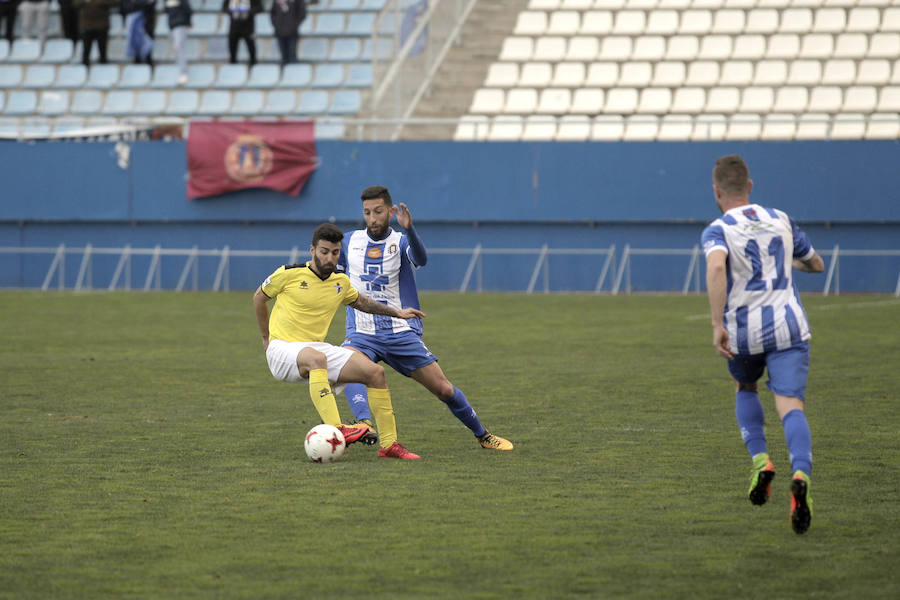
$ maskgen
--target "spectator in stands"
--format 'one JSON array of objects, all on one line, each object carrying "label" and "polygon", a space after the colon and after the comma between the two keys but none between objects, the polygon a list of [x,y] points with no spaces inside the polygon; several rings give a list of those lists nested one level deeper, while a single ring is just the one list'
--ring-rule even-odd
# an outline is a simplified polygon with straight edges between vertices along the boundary
[{"label": "spectator in stands", "polygon": [[121,11],[125,19],[126,47],[126,53],[129,58],[133,59],[134,63],[146,63],[153,67],[152,53],[154,45],[152,34],[155,23],[155,0],[122,0]]},{"label": "spectator in stands", "polygon": [[176,63],[179,68],[179,76],[178,81],[179,85],[183,85],[188,81],[187,70],[187,60],[185,44],[187,33],[191,26],[192,9],[189,0],[165,0],[165,6],[167,14],[171,41]]},{"label": "spectator in stands", "polygon": [[99,64],[107,64],[107,48],[110,22],[109,20],[110,10],[118,4],[117,0],[74,0],[74,7],[78,10],[79,18],[79,26],[82,36],[82,63],[86,66],[90,66],[90,56],[93,44],[96,40],[99,55]]},{"label": "spectator in stands", "polygon": [[18,8],[19,0],[0,0],[0,22],[5,22],[5,37],[11,45],[14,40],[14,32],[15,24]]},{"label": "spectator in stands", "polygon": [[297,62],[297,47],[299,39],[299,29],[306,16],[306,0],[273,0],[270,14],[271,20],[278,43],[281,56],[281,66]]},{"label": "spectator in stands", "polygon": [[22,39],[28,39],[39,38],[42,48],[46,40],[48,31],[49,15],[49,0],[22,0],[20,7],[20,11],[22,15]]},{"label": "spectator in stands", "polygon": [[230,61],[233,65],[237,63],[238,45],[239,40],[243,39],[248,49],[249,57],[249,65],[253,66],[256,62],[255,25],[255,15],[262,12],[261,0],[223,0],[222,11],[230,16],[230,24],[228,38]]},{"label": "spectator in stands", "polygon": [[58,0],[60,8],[59,8],[63,37],[70,40],[75,44],[80,38],[78,9],[75,6],[74,0]]}]

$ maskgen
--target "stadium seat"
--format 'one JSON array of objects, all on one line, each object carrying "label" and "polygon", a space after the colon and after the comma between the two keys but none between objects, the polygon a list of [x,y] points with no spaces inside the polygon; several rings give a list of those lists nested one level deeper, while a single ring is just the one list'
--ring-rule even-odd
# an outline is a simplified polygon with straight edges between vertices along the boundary
[{"label": "stadium seat", "polygon": [[546,34],[553,35],[572,36],[579,32],[581,24],[581,14],[579,11],[567,10],[560,10],[551,12]]},{"label": "stadium seat", "polygon": [[670,109],[670,113],[681,113],[692,114],[701,112],[706,103],[706,92],[703,88],[697,87],[682,87],[676,89]]},{"label": "stadium seat", "polygon": [[857,75],[855,81],[856,84],[881,85],[887,84],[890,80],[890,76],[891,70],[889,61],[882,59],[867,59],[860,62],[857,71]]},{"label": "stadium seat", "polygon": [[485,87],[511,87],[517,85],[519,78],[519,66],[517,63],[495,62],[489,66],[487,75],[484,84]]},{"label": "stadium seat", "polygon": [[160,90],[139,90],[136,94],[135,102],[133,112],[138,115],[154,116],[162,114],[165,110],[167,105],[167,92]]},{"label": "stadium seat", "polygon": [[755,140],[759,139],[762,128],[762,118],[757,114],[736,114],[729,119],[726,131],[724,137],[727,140]]},{"label": "stadium seat", "polygon": [[818,86],[811,89],[809,104],[807,110],[811,112],[824,113],[834,113],[839,111],[842,105],[843,95],[840,87],[828,86]]},{"label": "stadium seat", "polygon": [[310,84],[311,87],[320,87],[333,88],[338,87],[343,83],[344,77],[344,67],[340,64],[326,64],[316,64],[312,81]]},{"label": "stadium seat", "polygon": [[41,53],[41,45],[39,41],[31,39],[18,39],[13,42],[11,50],[7,58],[7,62],[22,63],[34,63],[39,60]]},{"label": "stadium seat", "polygon": [[803,87],[789,86],[785,86],[777,89],[774,104],[773,111],[780,113],[792,113],[796,114],[804,112],[809,103],[809,96],[807,88]]},{"label": "stadium seat", "polygon": [[103,97],[101,91],[81,89],[75,92],[71,102],[70,112],[76,115],[90,115],[97,114],[101,109],[103,102]]},{"label": "stadium seat", "polygon": [[296,106],[297,98],[297,93],[293,90],[275,90],[267,92],[265,103],[261,110],[261,114],[266,115],[288,116],[292,114]]},{"label": "stadium seat", "polygon": [[606,103],[604,109],[604,113],[615,114],[630,114],[634,112],[637,106],[638,100],[638,90],[634,88],[627,88],[617,87],[608,91],[606,97]]},{"label": "stadium seat", "polygon": [[694,86],[711,87],[718,83],[720,75],[720,66],[718,62],[710,61],[694,61],[689,64],[688,70],[684,84],[687,86]]},{"label": "stadium seat", "polygon": [[828,115],[819,113],[806,113],[799,116],[796,132],[795,139],[827,139],[830,119]]},{"label": "stadium seat", "polygon": [[326,121],[317,120],[314,125],[315,137],[318,140],[338,140],[344,138],[346,131],[346,124],[341,120],[336,120],[330,119]]},{"label": "stadium seat", "polygon": [[724,139],[727,128],[727,121],[725,116],[721,114],[704,114],[698,116],[694,122],[694,127],[690,139],[693,141],[714,141]]},{"label": "stadium seat", "polygon": [[[348,12],[357,10],[359,7],[360,0],[331,0],[329,10]],[[370,7],[365,10],[372,10]]]},{"label": "stadium seat", "polygon": [[241,88],[245,85],[248,75],[248,69],[247,65],[241,64],[226,64],[219,67],[216,79],[213,87],[217,89],[236,89]]},{"label": "stadium seat", "polygon": [[298,56],[300,60],[310,62],[322,62],[328,60],[329,48],[329,43],[327,39],[323,38],[305,38],[300,41],[298,52]]},{"label": "stadium seat", "polygon": [[567,52],[567,45],[566,38],[555,36],[546,36],[537,38],[531,60],[536,61],[549,61],[553,62],[562,60]]},{"label": "stadium seat", "polygon": [[[322,13],[315,16],[315,24],[313,28],[312,34],[319,36],[337,36],[344,35],[345,23],[345,18],[343,14],[337,13]],[[371,29],[368,33],[371,34]]]},{"label": "stadium seat", "polygon": [[488,134],[487,141],[519,141],[521,137],[523,129],[523,116],[503,115],[495,118],[491,124]]},{"label": "stadium seat", "polygon": [[659,125],[659,117],[652,115],[631,115],[625,118],[625,127],[622,139],[628,141],[652,141],[657,137]]},{"label": "stadium seat", "polygon": [[[368,37],[372,36],[374,24],[377,16],[373,13],[351,13],[348,17],[345,32],[346,35],[362,36]],[[380,34],[394,34],[394,20],[385,18],[381,21],[379,29]]]},{"label": "stadium seat", "polygon": [[719,85],[726,86],[743,86],[748,85],[752,82],[753,76],[753,64],[749,61],[727,61],[722,66],[719,82]]},{"label": "stadium seat", "polygon": [[524,61],[531,60],[534,50],[534,43],[531,37],[508,37],[504,39],[499,57],[500,61]]},{"label": "stadium seat", "polygon": [[505,101],[505,95],[503,90],[488,88],[479,88],[475,93],[468,112],[475,114],[489,114],[498,113],[502,111]]},{"label": "stadium seat", "polygon": [[581,62],[564,62],[556,64],[551,85],[554,87],[571,87],[575,88],[583,85],[585,78],[585,63]]},{"label": "stadium seat", "polygon": [[362,50],[360,60],[367,61],[373,60],[373,57],[380,61],[389,60],[393,54],[393,43],[391,39],[380,37],[375,40],[375,48],[377,48],[377,56],[373,52],[373,43],[371,38],[367,38],[363,40]]},{"label": "stadium seat", "polygon": [[153,76],[149,87],[156,89],[170,88],[174,88],[179,84],[177,83],[180,73],[179,68],[175,65],[167,65],[157,65],[153,70]]},{"label": "stadium seat", "polygon": [[454,141],[481,141],[486,140],[490,127],[490,121],[487,117],[475,115],[461,117],[453,136]]},{"label": "stadium seat", "polygon": [[865,57],[868,47],[868,37],[866,34],[854,33],[843,33],[836,36],[835,46],[831,56],[835,58],[845,58],[860,59]]},{"label": "stadium seat", "polygon": [[108,89],[117,87],[119,76],[119,66],[110,64],[95,64],[90,67],[85,87],[99,89]]},{"label": "stadium seat", "polygon": [[106,115],[125,116],[133,113],[135,101],[135,92],[128,90],[112,90],[107,93],[102,108],[102,113]]},{"label": "stadium seat", "polygon": [[69,93],[66,91],[53,90],[55,91],[44,91],[40,93],[37,112],[43,115],[53,116],[66,114],[69,110]]},{"label": "stadium seat", "polygon": [[358,38],[344,38],[336,38],[332,43],[328,59],[333,62],[354,62],[359,60],[362,50],[362,41]]},{"label": "stadium seat", "polygon": [[20,130],[23,135],[31,137],[36,137],[41,138],[49,136],[52,128],[50,121],[43,117],[35,118],[26,117],[20,121]]},{"label": "stadium seat", "polygon": [[787,8],[782,11],[779,25],[777,31],[780,33],[805,33],[813,29],[813,12],[808,8]]},{"label": "stadium seat", "polygon": [[169,115],[190,116],[197,112],[199,105],[199,93],[195,90],[176,90],[171,92],[168,104],[164,112]]},{"label": "stadium seat", "polygon": [[275,31],[271,19],[270,12],[267,10],[255,15],[254,23],[256,36],[259,38],[270,38],[275,37]]},{"label": "stadium seat", "polygon": [[[226,37],[217,37],[206,38],[203,44],[202,59],[206,61],[215,62],[227,62],[230,58],[227,41]],[[240,44],[238,48],[245,49],[245,44]]]},{"label": "stadium seat", "polygon": [[[190,35],[196,37],[209,37],[216,36],[219,32],[218,15],[214,13],[205,13],[195,12],[192,17]],[[227,21],[227,17],[223,20]]]},{"label": "stadium seat", "polygon": [[595,62],[590,64],[585,80],[584,85],[590,87],[611,87],[615,85],[619,77],[619,64],[612,62]]},{"label": "stadium seat", "polygon": [[678,33],[682,35],[704,35],[710,32],[712,27],[712,14],[709,10],[701,9],[691,9],[682,11]]},{"label": "stadium seat", "polygon": [[787,85],[816,85],[821,81],[822,71],[821,62],[814,60],[797,60],[790,63],[790,67],[787,79]]},{"label": "stadium seat", "polygon": [[599,115],[591,122],[590,129],[590,139],[594,141],[620,141],[624,135],[625,127],[624,117],[618,115]]},{"label": "stadium seat", "polygon": [[517,16],[513,32],[514,35],[542,36],[547,31],[548,19],[547,12],[543,11],[526,11],[520,12]]},{"label": "stadium seat", "polygon": [[775,94],[773,87],[757,86],[751,86],[742,89],[740,105],[738,109],[739,113],[758,113],[762,114],[767,113],[773,108]]},{"label": "stadium seat", "polygon": [[3,37],[0,41],[0,61],[4,61],[7,60],[9,54],[10,48],[9,42]]},{"label": "stadium seat", "polygon": [[778,29],[779,21],[778,11],[771,8],[755,8],[748,11],[744,31],[747,33],[770,34],[774,32]]},{"label": "stadium seat", "polygon": [[598,58],[602,60],[617,61],[622,61],[627,60],[631,56],[633,44],[631,37],[625,36],[609,36],[602,39],[600,52]]},{"label": "stadium seat", "polygon": [[880,21],[880,12],[877,8],[867,7],[855,7],[850,9],[845,30],[848,32],[873,33],[879,29]]},{"label": "stadium seat", "polygon": [[563,114],[568,111],[572,101],[572,90],[561,88],[546,88],[541,90],[537,106],[534,111],[537,114]]},{"label": "stadium seat", "polygon": [[693,128],[693,121],[691,117],[686,115],[668,114],[663,116],[659,123],[659,127],[657,135],[657,140],[662,141],[681,141],[689,139]]},{"label": "stadium seat", "polygon": [[280,69],[277,65],[271,64],[257,64],[250,68],[248,78],[245,86],[250,89],[268,89],[276,87],[281,75]]},{"label": "stadium seat", "polygon": [[620,77],[617,85],[624,87],[643,87],[648,86],[652,78],[652,65],[648,62],[626,62],[621,65]]},{"label": "stadium seat", "polygon": [[264,93],[260,90],[239,90],[233,94],[231,108],[229,114],[251,117],[260,114],[264,105],[265,100]]},{"label": "stadium seat", "polygon": [[231,92],[226,90],[206,90],[201,93],[197,114],[211,116],[228,114],[232,101]]},{"label": "stadium seat", "polygon": [[579,115],[569,115],[559,118],[555,141],[585,141],[589,139],[591,131],[592,123],[590,117]]},{"label": "stadium seat", "polygon": [[745,13],[743,10],[731,9],[722,9],[715,12],[712,25],[710,31],[715,34],[724,34],[735,35],[743,32],[745,25]]},{"label": "stadium seat", "polygon": [[769,37],[768,44],[765,55],[766,58],[773,59],[793,59],[799,56],[800,48],[800,39],[798,35],[794,34],[776,34]]},{"label": "stadium seat", "polygon": [[706,113],[731,113],[736,111],[738,107],[740,98],[740,92],[738,87],[714,87],[709,90],[705,110]]},{"label": "stadium seat", "polygon": [[747,35],[740,35],[733,38],[733,46],[731,58],[734,59],[759,60],[763,58],[766,50],[766,41],[764,36],[757,34],[751,34]]},{"label": "stadium seat", "polygon": [[53,123],[53,133],[58,134],[67,134],[83,130],[85,126],[85,122],[83,118],[75,116],[60,116],[55,119]]},{"label": "stadium seat", "polygon": [[517,85],[524,87],[545,87],[549,85],[553,76],[553,70],[551,64],[547,62],[527,62],[522,65],[521,73]]},{"label": "stadium seat", "polygon": [[879,30],[883,32],[900,32],[900,7],[893,6],[884,9],[881,24]]},{"label": "stadium seat", "polygon": [[600,47],[599,39],[595,36],[585,37],[587,36],[577,36],[569,39],[569,41],[564,59],[571,61],[579,60],[584,61],[592,61],[597,57]]},{"label": "stadium seat", "polygon": [[886,86],[880,89],[877,111],[882,113],[893,112],[900,112],[900,86]]},{"label": "stadium seat", "polygon": [[278,84],[278,88],[300,88],[307,87],[311,81],[312,77],[312,69],[310,65],[306,64],[290,64],[285,66],[281,73],[281,77]]},{"label": "stadium seat", "polygon": [[796,120],[793,115],[781,113],[768,113],[763,118],[762,129],[760,133],[760,139],[767,140],[790,140],[794,138],[796,130]]},{"label": "stadium seat", "polygon": [[787,62],[780,60],[765,60],[757,63],[754,70],[752,85],[775,86],[781,86],[787,81]]},{"label": "stadium seat", "polygon": [[637,37],[633,45],[632,52],[629,58],[634,61],[657,61],[662,60],[666,52],[666,39],[662,36],[653,35],[655,36],[643,36]]},{"label": "stadium seat", "polygon": [[296,111],[299,114],[309,115],[314,114],[322,114],[327,111],[329,103],[329,97],[328,92],[321,90],[305,90],[300,93]]},{"label": "stadium seat", "polygon": [[845,89],[841,112],[848,113],[870,113],[874,111],[877,105],[878,91],[874,86],[851,86]]},{"label": "stadium seat", "polygon": [[131,64],[123,66],[118,85],[119,88],[128,88],[133,89],[149,87],[152,75],[151,67],[146,64]]},{"label": "stadium seat", "polygon": [[29,65],[25,70],[25,74],[24,78],[21,82],[20,87],[28,89],[44,89],[52,86],[54,80],[56,75],[56,70],[54,66],[50,65]]},{"label": "stadium seat", "polygon": [[672,10],[656,10],[650,12],[644,29],[644,33],[650,35],[671,35],[678,31],[679,23],[679,12]]},{"label": "stadium seat", "polygon": [[48,39],[39,60],[43,63],[63,64],[71,61],[73,57],[74,46],[72,41],[68,39]]},{"label": "stadium seat", "polygon": [[648,87],[640,91],[640,97],[636,112],[640,114],[664,114],[668,112],[672,101],[672,93],[669,88],[659,87]]},{"label": "stadium seat", "polygon": [[187,73],[188,80],[184,87],[195,89],[207,89],[212,88],[215,80],[216,73],[215,66],[211,64],[201,63],[189,65]]},{"label": "stadium seat", "polygon": [[606,10],[598,10],[594,11],[588,11],[583,14],[579,31],[580,35],[607,35],[612,31],[613,23],[613,12]]},{"label": "stadium seat", "polygon": [[[78,64],[62,65],[58,68],[56,79],[53,85],[54,88],[67,89],[77,89],[83,87],[87,79],[87,69],[84,65]],[[0,75],[1,80],[3,75]]]},{"label": "stadium seat", "polygon": [[[734,38],[729,35],[709,35],[702,38],[701,44],[696,58],[700,60],[725,60],[732,56],[734,43]],[[758,55],[762,56],[762,50]]]},{"label": "stadium seat", "polygon": [[556,121],[554,117],[532,115],[525,118],[521,139],[524,141],[548,141],[553,140],[556,134]]},{"label": "stadium seat", "polygon": [[874,33],[871,37],[867,55],[868,58],[895,58],[900,55],[900,33]]},{"label": "stadium seat", "polygon": [[686,67],[684,62],[678,61],[661,61],[654,64],[653,75],[651,85],[655,87],[679,87],[684,83],[686,75]]},{"label": "stadium seat", "polygon": [[622,10],[615,13],[613,25],[611,33],[614,35],[627,35],[632,36],[642,34],[646,25],[646,12],[639,10]]},{"label": "stadium seat", "polygon": [[821,80],[821,84],[832,85],[839,85],[844,86],[852,84],[856,77],[856,65],[855,61],[844,59],[833,59],[825,62]]},{"label": "stadium seat", "polygon": [[886,139],[895,140],[900,138],[900,114],[872,114],[866,128],[865,139]]},{"label": "stadium seat", "polygon": [[816,11],[812,31],[819,33],[839,33],[845,30],[847,26],[846,13],[844,9],[840,8],[818,8]]},{"label": "stadium seat", "polygon": [[597,114],[601,113],[605,104],[605,93],[603,89],[595,88],[579,88],[574,91],[571,104],[568,111],[573,114]]},{"label": "stadium seat", "polygon": [[665,60],[681,60],[686,61],[693,60],[697,55],[699,51],[699,42],[697,36],[685,35],[677,35],[669,38]]},{"label": "stadium seat", "polygon": [[538,93],[536,89],[530,88],[513,88],[506,93],[504,106],[502,112],[510,114],[530,114],[534,112],[537,106],[538,98]]}]

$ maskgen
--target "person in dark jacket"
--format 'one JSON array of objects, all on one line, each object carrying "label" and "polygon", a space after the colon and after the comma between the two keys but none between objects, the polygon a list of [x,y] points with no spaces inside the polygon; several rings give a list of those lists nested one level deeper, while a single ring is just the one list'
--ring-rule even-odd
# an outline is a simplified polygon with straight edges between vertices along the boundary
[{"label": "person in dark jacket", "polygon": [[85,66],[90,66],[90,56],[93,45],[96,41],[99,53],[99,64],[107,64],[107,46],[109,34],[109,20],[110,10],[118,4],[117,0],[74,0],[74,7],[78,10],[79,18],[79,27],[82,38],[82,61]]},{"label": "person in dark jacket", "polygon": [[256,62],[255,25],[255,15],[262,12],[261,0],[223,0],[222,11],[230,16],[230,24],[228,38],[230,61],[233,65],[237,63],[238,43],[240,39],[244,39],[250,57],[248,65],[253,66]]},{"label": "person in dark jacket", "polygon": [[63,37],[71,40],[74,44],[80,39],[78,10],[75,6],[74,0],[58,0],[59,6],[59,12],[62,29]]},{"label": "person in dark jacket", "polygon": [[19,0],[0,0],[0,22],[5,21],[5,30],[4,37],[8,40],[9,44],[13,43],[14,39],[15,23],[17,15]]},{"label": "person in dark jacket", "polygon": [[281,66],[297,62],[297,47],[299,39],[299,29],[306,16],[306,0],[273,0],[270,14],[271,20],[278,43],[281,56]]},{"label": "person in dark jacket", "polygon": [[168,24],[170,31],[170,37],[175,57],[175,61],[179,68],[179,84],[187,83],[187,61],[185,45],[188,30],[191,26],[192,9],[189,0],[165,0],[165,7],[168,18]]}]

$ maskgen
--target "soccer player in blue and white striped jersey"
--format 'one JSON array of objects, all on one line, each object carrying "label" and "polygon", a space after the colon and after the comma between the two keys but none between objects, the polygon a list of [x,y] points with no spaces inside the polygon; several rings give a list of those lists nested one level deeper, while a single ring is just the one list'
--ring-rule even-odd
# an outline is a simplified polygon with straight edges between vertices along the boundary
[{"label": "soccer player in blue and white striped jersey", "polygon": [[809,528],[812,513],[808,490],[812,463],[811,434],[804,411],[804,399],[808,373],[810,326],[792,278],[792,268],[808,272],[824,272],[824,264],[804,233],[788,215],[779,210],[750,203],[749,198],[753,185],[747,166],[740,156],[728,155],[718,159],[713,172],[713,186],[717,204],[723,215],[703,230],[702,239],[707,265],[706,276],[713,332],[713,344],[718,354],[728,359],[728,369],[735,381],[736,397],[735,412],[742,436],[753,462],[749,500],[760,506],[767,501],[775,470],[767,452],[763,410],[756,384],[767,369],[769,378],[767,385],[774,394],[776,409],[782,421],[793,473],[791,488],[791,526],[800,535]]}]

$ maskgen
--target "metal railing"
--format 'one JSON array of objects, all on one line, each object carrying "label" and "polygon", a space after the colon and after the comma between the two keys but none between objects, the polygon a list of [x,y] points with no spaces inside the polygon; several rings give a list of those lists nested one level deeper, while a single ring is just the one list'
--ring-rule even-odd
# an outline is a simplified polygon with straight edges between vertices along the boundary
[{"label": "metal railing", "polygon": [[[130,246],[103,248],[87,244],[82,247],[72,247],[61,244],[55,247],[0,247],[0,255],[44,255],[52,258],[39,289],[46,291],[52,288],[59,290],[71,289],[77,291],[94,289],[93,259],[98,256],[119,256],[108,283],[102,288],[110,291],[140,289],[144,291],[162,290],[162,257],[183,257],[185,261],[173,290],[180,292],[186,289],[199,290],[200,257],[218,258],[211,291],[226,291],[230,289],[232,258],[267,258],[286,259],[287,264],[296,263],[302,254],[297,246],[289,250],[236,250],[226,245],[220,249],[200,249],[196,246],[184,249],[162,248],[159,244],[152,248],[134,248]],[[604,257],[595,282],[579,289],[596,293],[632,294],[632,256],[683,256],[688,258],[680,293],[701,292],[700,260],[701,251],[698,245],[688,249],[633,248],[626,243],[616,267],[616,247],[586,249],[562,248],[486,248],[479,244],[472,248],[431,248],[429,254],[469,257],[458,292],[484,291],[483,260],[484,256],[536,257],[525,292],[530,294],[539,291],[548,294],[551,290],[550,256],[591,256]],[[820,251],[822,257],[830,257],[827,267],[823,295],[840,295],[840,261],[842,257],[871,257],[900,258],[900,250],[846,250],[836,245],[833,249]],[[149,263],[140,288],[133,287],[133,257],[149,257]],[[80,256],[78,273],[71,288],[66,284],[66,260],[68,256]],[[893,295],[900,298],[900,269]]]}]

